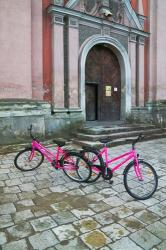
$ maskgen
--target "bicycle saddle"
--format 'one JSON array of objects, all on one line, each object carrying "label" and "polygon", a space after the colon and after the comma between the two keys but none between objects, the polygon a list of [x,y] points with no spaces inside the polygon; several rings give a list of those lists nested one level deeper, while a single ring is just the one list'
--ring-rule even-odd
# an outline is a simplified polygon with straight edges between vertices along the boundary
[{"label": "bicycle saddle", "polygon": [[94,147],[92,146],[82,146],[82,149],[85,150],[94,150]]},{"label": "bicycle saddle", "polygon": [[64,146],[66,143],[65,141],[59,140],[53,140],[54,144],[55,143],[60,147]]},{"label": "bicycle saddle", "polygon": [[113,140],[109,138],[100,138],[99,141],[100,142],[105,144]]}]

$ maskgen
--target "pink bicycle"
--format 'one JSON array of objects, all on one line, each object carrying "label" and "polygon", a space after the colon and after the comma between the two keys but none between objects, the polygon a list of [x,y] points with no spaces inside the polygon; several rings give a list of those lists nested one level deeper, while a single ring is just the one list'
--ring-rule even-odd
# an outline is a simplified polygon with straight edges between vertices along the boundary
[{"label": "pink bicycle", "polygon": [[88,180],[91,176],[91,168],[87,160],[82,157],[79,153],[71,150],[62,149],[66,142],[62,141],[54,140],[54,142],[58,145],[57,149],[55,153],[51,151],[41,144],[38,139],[33,136],[32,131],[32,124],[29,129],[31,138],[32,138],[31,146],[19,152],[16,156],[14,160],[15,167],[22,171],[29,171],[33,170],[37,168],[43,163],[44,159],[44,157],[50,162],[55,169],[62,169],[67,176],[71,179],[78,182],[84,182]]},{"label": "pink bicycle", "polygon": [[[113,176],[114,171],[118,170],[119,168],[127,162],[132,159],[132,160],[125,168],[123,172],[124,178],[124,185],[128,193],[133,197],[138,200],[144,200],[149,198],[153,195],[157,188],[158,184],[158,178],[156,172],[153,167],[142,159],[138,159],[139,155],[136,153],[135,144],[143,138],[141,134],[134,140],[125,140],[132,143],[132,150],[112,159],[108,159],[108,151],[107,144],[111,140],[107,138],[103,139],[100,139],[100,142],[104,144],[104,146],[100,151],[95,148],[89,147],[83,147],[83,150],[81,152],[83,157],[88,160],[92,168],[92,173],[91,177],[87,182],[93,182],[97,180],[101,175],[106,180],[110,180]],[[112,168],[110,168],[110,164],[119,160],[121,159],[123,160]],[[103,155],[105,160],[103,160]]]}]

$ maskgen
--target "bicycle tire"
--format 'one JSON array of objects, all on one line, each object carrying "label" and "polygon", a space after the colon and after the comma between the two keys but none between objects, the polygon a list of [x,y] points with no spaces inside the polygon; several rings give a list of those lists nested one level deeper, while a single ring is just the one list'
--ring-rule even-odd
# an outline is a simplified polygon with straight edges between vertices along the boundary
[{"label": "bicycle tire", "polygon": [[[125,188],[129,195],[138,200],[145,200],[149,198],[153,195],[157,188],[158,184],[158,179],[157,174],[153,167],[148,163],[143,160],[138,160],[142,176],[143,176],[143,180],[139,180],[135,173],[134,168],[134,162],[130,163],[129,164],[126,168],[124,172],[124,184]],[[130,186],[134,185],[133,186],[133,187]]]},{"label": "bicycle tire", "polygon": [[[22,171],[31,171],[37,168],[42,164],[44,160],[44,156],[43,155],[39,150],[35,149],[34,150],[34,155],[30,161],[30,157],[32,153],[32,147],[28,148],[27,148],[19,152],[16,156],[14,160],[14,165],[15,163],[16,168]],[[38,159],[37,157],[38,155]]]},{"label": "bicycle tire", "polygon": [[77,182],[86,182],[91,176],[92,171],[88,161],[86,161],[80,153],[76,152],[68,152],[61,158],[60,163],[64,173],[71,179]]},{"label": "bicycle tire", "polygon": [[[102,170],[104,166],[104,162],[102,158],[99,154],[97,150],[93,149],[87,149],[89,148],[85,149],[84,149],[80,152],[86,160],[88,160],[89,163],[92,169],[92,173],[90,179],[86,182],[91,183],[92,183],[98,180],[102,174],[101,171],[101,170]],[[94,157],[97,157],[97,160],[95,160],[95,165],[94,167],[93,161]],[[100,170],[100,172],[97,171],[97,169]]]}]

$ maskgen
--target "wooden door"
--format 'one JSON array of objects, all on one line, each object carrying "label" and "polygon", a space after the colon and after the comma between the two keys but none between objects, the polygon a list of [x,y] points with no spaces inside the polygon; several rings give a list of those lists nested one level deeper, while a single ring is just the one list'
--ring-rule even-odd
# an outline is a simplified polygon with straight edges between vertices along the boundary
[{"label": "wooden door", "polygon": [[85,88],[86,98],[86,118],[88,121],[92,121],[97,120],[97,98],[98,100],[97,96],[98,92],[97,94],[97,85],[93,84],[86,84],[86,90]]},{"label": "wooden door", "polygon": [[[98,120],[108,120],[113,121],[120,120],[120,114],[121,92],[121,85],[120,66],[117,58],[115,54],[108,48],[103,45],[97,45],[92,48],[89,53],[87,57],[86,64],[85,76],[87,84],[93,84],[98,85],[98,94],[95,101],[96,105],[96,116]],[[86,95],[86,99],[91,98]],[[86,106],[86,110],[90,107]],[[89,118],[87,115],[87,121]],[[93,101],[91,99],[91,104]]]}]

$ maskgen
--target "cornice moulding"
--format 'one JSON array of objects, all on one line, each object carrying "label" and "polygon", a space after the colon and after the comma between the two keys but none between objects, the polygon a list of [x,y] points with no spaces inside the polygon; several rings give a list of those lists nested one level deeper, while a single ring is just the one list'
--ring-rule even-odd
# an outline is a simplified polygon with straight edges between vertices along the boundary
[{"label": "cornice moulding", "polygon": [[95,24],[100,26],[101,27],[102,25],[106,25],[113,28],[120,30],[124,32],[130,33],[131,32],[145,37],[149,37],[149,33],[145,32],[144,31],[139,29],[126,26],[118,23],[105,20],[101,19],[101,18],[89,15],[85,13],[80,12],[69,8],[65,8],[60,6],[54,5],[50,5],[47,10],[48,14],[54,15],[57,14],[64,15],[62,16],[68,15],[78,19],[82,21],[83,20],[89,22],[95,23]]}]

